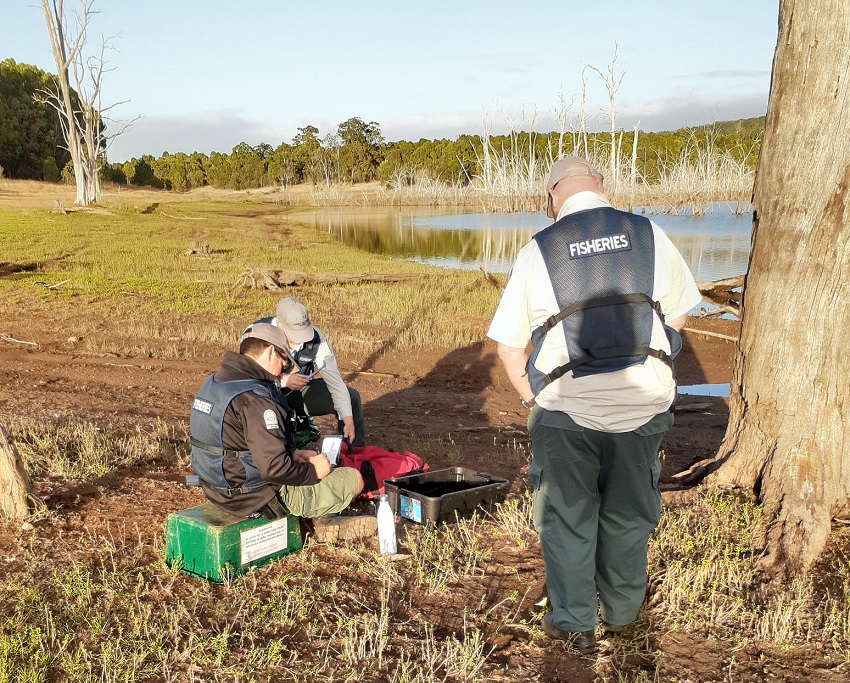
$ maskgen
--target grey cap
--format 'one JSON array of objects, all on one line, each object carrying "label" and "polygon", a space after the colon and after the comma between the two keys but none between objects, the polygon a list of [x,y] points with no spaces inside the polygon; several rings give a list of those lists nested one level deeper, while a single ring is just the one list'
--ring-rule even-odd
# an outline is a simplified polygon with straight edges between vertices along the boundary
[{"label": "grey cap", "polygon": [[300,344],[310,341],[314,335],[314,329],[311,324],[307,309],[301,300],[295,297],[287,297],[279,301],[276,308],[276,322],[286,333],[293,343]]},{"label": "grey cap", "polygon": [[[582,157],[574,156],[568,156],[554,162],[550,169],[546,184],[545,190],[547,198],[547,216],[551,218],[556,218],[553,210],[552,197],[549,193],[561,180],[567,177],[590,175],[594,175],[602,177],[589,161]],[[576,168],[569,168],[573,166],[579,166]]]},{"label": "grey cap", "polygon": [[288,342],[286,336],[281,329],[272,324],[259,322],[254,322],[245,328],[241,336],[240,343],[249,338],[256,338],[268,342],[280,350],[284,350],[288,348]]}]

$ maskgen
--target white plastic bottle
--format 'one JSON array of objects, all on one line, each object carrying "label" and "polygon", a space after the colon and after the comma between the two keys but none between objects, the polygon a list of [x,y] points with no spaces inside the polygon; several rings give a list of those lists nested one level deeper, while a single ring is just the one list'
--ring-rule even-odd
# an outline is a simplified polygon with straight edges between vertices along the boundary
[{"label": "white plastic bottle", "polygon": [[393,511],[389,504],[387,494],[382,494],[379,498],[379,503],[377,511],[377,525],[380,553],[383,555],[393,555],[397,553],[395,518]]}]

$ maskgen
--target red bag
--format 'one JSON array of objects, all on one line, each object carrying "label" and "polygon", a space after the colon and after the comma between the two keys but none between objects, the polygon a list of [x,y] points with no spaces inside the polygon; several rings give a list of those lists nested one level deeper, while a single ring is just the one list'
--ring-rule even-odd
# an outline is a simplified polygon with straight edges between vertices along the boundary
[{"label": "red bag", "polygon": [[361,498],[374,499],[385,492],[384,480],[428,471],[429,467],[419,456],[411,452],[402,453],[385,449],[375,446],[349,447],[347,443],[343,442],[340,452],[338,462],[339,466],[352,467],[359,470],[364,480],[365,486]]}]

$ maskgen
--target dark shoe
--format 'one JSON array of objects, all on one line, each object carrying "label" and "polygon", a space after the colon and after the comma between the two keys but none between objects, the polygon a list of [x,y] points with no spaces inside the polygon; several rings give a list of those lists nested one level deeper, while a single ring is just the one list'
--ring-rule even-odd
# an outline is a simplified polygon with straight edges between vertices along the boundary
[{"label": "dark shoe", "polygon": [[376,517],[372,515],[359,515],[353,516],[335,515],[315,519],[313,523],[314,527],[313,531],[316,540],[320,542],[331,543],[338,541],[351,540],[365,538],[375,535],[377,530]]},{"label": "dark shoe", "polygon": [[575,649],[583,654],[591,654],[597,650],[597,645],[594,630],[576,632],[566,631],[557,626],[554,622],[551,613],[547,613],[543,619],[543,631],[551,638],[557,640],[566,641]]}]

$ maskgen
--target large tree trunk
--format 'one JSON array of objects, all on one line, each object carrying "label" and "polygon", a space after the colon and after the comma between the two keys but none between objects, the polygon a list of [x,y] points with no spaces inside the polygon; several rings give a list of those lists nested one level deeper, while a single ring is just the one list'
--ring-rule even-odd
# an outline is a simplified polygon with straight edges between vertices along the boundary
[{"label": "large tree trunk", "polygon": [[826,544],[832,517],[850,512],[850,377],[846,359],[850,351],[850,126],[850,2],[829,0],[782,0],[779,17],[779,38],[774,59],[770,97],[754,192],[753,248],[744,290],[741,335],[732,383],[729,426],[717,460],[726,460],[714,476],[719,483],[750,490],[771,511],[767,565],[781,575],[808,568]]},{"label": "large tree trunk", "polygon": [[32,489],[31,481],[25,469],[14,444],[10,439],[2,424],[0,424],[0,515],[7,518],[20,519],[26,517],[29,513],[28,503]]}]

